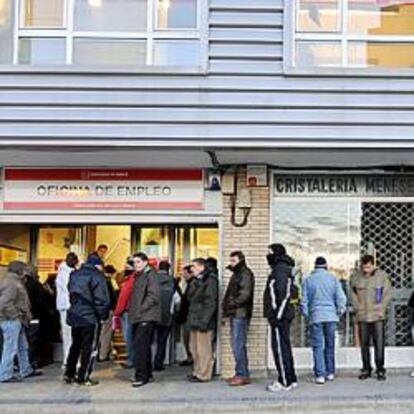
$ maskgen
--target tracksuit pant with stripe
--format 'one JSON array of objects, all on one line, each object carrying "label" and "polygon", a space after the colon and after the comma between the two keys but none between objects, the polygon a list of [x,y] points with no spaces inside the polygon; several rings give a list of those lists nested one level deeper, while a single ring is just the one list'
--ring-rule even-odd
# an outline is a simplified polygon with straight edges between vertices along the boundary
[{"label": "tracksuit pant with stripe", "polygon": [[278,382],[285,387],[289,387],[292,383],[297,382],[297,379],[295,371],[290,338],[290,321],[281,320],[276,327],[271,327],[272,334],[271,337],[273,355],[278,374]]}]

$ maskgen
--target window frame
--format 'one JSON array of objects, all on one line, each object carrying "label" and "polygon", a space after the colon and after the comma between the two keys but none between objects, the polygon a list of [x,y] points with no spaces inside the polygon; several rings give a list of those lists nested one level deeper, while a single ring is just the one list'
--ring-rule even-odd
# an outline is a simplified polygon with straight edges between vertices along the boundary
[{"label": "window frame", "polygon": [[298,34],[296,30],[297,24],[297,0],[293,0],[284,2],[284,34],[283,57],[283,67],[285,75],[290,76],[301,76],[318,77],[322,76],[361,77],[391,77],[414,78],[414,68],[393,68],[371,67],[357,66],[307,67],[309,68],[295,66],[296,41],[337,41],[341,42],[342,52],[342,65],[347,61],[348,45],[349,42],[365,41],[394,44],[401,43],[414,43],[414,35],[409,36],[389,35],[377,35],[349,34],[347,24],[347,6],[348,2],[340,0],[341,18],[339,19],[343,30],[336,33],[331,31],[323,32],[303,32]]},{"label": "window frame", "polygon": [[[207,73],[208,61],[208,0],[197,0],[197,28],[156,29],[157,0],[148,0],[147,15],[147,30],[134,32],[98,31],[79,31],[74,29],[74,10],[75,0],[65,0],[64,19],[64,24],[63,28],[29,27],[24,27],[24,0],[16,0],[14,12],[13,59],[11,65],[0,65],[0,73],[22,71],[40,72],[44,73],[55,72],[137,73],[178,73],[193,74]],[[127,66],[95,65],[83,65],[72,63],[74,43],[75,38],[82,38],[116,40],[146,40],[146,65]],[[19,63],[19,38],[61,38],[66,39],[66,65],[35,65]],[[182,65],[178,66],[168,65],[153,65],[154,40],[197,40],[200,45],[200,59],[198,65]]]}]

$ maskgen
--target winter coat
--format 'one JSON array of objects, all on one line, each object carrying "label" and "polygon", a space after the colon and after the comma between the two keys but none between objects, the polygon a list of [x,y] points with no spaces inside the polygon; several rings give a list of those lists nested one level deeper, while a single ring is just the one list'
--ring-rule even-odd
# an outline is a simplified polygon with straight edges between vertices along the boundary
[{"label": "winter coat", "polygon": [[130,302],[132,295],[134,287],[136,274],[134,272],[126,277],[122,283],[116,306],[114,312],[114,316],[121,317],[124,313],[128,311]]},{"label": "winter coat", "polygon": [[199,277],[193,280],[189,286],[188,296],[189,304],[189,310],[187,319],[187,323],[190,330],[195,330],[205,332],[212,330],[215,330],[217,321],[218,303],[218,280],[216,274],[208,269],[206,269]]},{"label": "winter coat", "polygon": [[0,282],[0,322],[7,321],[21,321],[23,324],[27,325],[32,318],[29,298],[25,287],[23,283],[23,277],[14,273],[8,273],[7,277]]},{"label": "winter coat", "polygon": [[189,309],[189,294],[191,291],[191,287],[190,289],[191,284],[195,281],[195,278],[190,278],[185,284],[182,295],[181,296],[181,303],[177,318],[177,322],[181,324],[183,324],[187,322]]},{"label": "winter coat", "polygon": [[355,274],[351,279],[351,297],[356,316],[358,322],[373,322],[383,320],[385,319],[386,311],[392,298],[392,287],[389,279],[385,272],[377,268],[372,275],[366,276],[360,271]]},{"label": "winter coat", "polygon": [[294,308],[290,300],[295,288],[293,274],[294,261],[291,257],[284,255],[277,258],[276,262],[272,264],[272,269],[267,281],[266,287],[264,293],[263,305],[264,317],[268,319],[269,323],[273,326],[277,326],[280,321],[293,321],[295,314]]},{"label": "winter coat", "polygon": [[173,276],[166,271],[158,271],[158,279],[160,286],[161,308],[161,320],[160,325],[165,326],[170,326],[172,323],[172,312],[171,314],[172,301],[175,290],[175,281]]},{"label": "winter coat", "polygon": [[57,311],[67,311],[70,307],[70,301],[68,287],[70,276],[74,270],[72,267],[68,266],[66,262],[62,262],[58,269],[58,273],[56,279],[56,289],[57,293],[56,306]]},{"label": "winter coat", "polygon": [[254,292],[254,284],[255,284],[253,272],[247,266],[244,261],[239,263],[233,270],[233,274],[230,279],[223,301],[222,307],[224,317],[239,318],[246,318],[250,319],[252,315]]},{"label": "winter coat", "polygon": [[346,310],[346,306],[347,300],[339,280],[325,269],[315,269],[304,281],[303,288],[302,311],[304,315],[311,323],[330,322],[338,322],[340,317]]},{"label": "winter coat", "polygon": [[67,323],[73,327],[85,327],[94,325],[109,318],[110,300],[105,275],[94,266],[86,263],[78,270],[71,273],[68,287],[71,305],[68,311],[67,318]]},{"label": "winter coat", "polygon": [[129,307],[128,316],[129,323],[133,325],[135,324],[147,322],[154,322],[159,324],[161,321],[161,305],[160,286],[157,278],[158,278],[156,271],[152,267],[147,266],[141,275],[138,275],[135,281]]}]

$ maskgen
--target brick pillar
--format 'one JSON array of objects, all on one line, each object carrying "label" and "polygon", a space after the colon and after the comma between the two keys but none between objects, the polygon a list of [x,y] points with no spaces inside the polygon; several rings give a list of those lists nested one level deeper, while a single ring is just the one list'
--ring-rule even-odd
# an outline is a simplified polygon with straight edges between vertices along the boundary
[{"label": "brick pillar", "polygon": [[[256,284],[255,289],[254,311],[248,338],[248,352],[251,372],[263,375],[266,369],[267,351],[267,325],[265,320],[262,316],[262,297],[268,273],[268,267],[266,261],[267,248],[270,237],[270,216],[269,187],[250,188],[251,192],[252,207],[248,222],[245,227],[234,227],[231,223],[231,196],[223,195],[223,268],[227,265],[230,252],[234,250],[241,250],[245,253],[248,266],[254,271]],[[226,377],[234,374],[234,362],[230,344],[230,335],[228,321],[226,319],[226,325],[221,327],[221,340],[220,344],[221,364],[221,375]],[[238,174],[238,189],[244,188],[246,184],[246,171],[243,167]],[[227,270],[223,274],[222,293],[228,285],[230,275]]]}]

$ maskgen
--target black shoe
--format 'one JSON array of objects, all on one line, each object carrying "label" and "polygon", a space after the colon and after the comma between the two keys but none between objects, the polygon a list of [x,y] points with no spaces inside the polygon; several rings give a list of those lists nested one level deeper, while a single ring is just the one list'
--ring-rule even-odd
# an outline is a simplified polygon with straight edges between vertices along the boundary
[{"label": "black shoe", "polygon": [[193,361],[189,360],[186,360],[181,362],[180,361],[179,366],[189,366],[193,365]]},{"label": "black shoe", "polygon": [[87,380],[81,381],[77,380],[76,383],[80,386],[85,386],[90,387],[94,386],[99,385],[99,381],[94,379],[89,379]]},{"label": "black shoe", "polygon": [[149,381],[137,380],[133,382],[132,385],[133,388],[139,388],[143,386],[144,386],[149,383]]},{"label": "black shoe", "polygon": [[164,371],[166,368],[163,366],[157,366],[152,369],[156,372]]},{"label": "black shoe", "polygon": [[6,380],[0,382],[2,383],[19,383],[23,382],[23,379],[20,377],[12,377]]},{"label": "black shoe", "polygon": [[361,380],[365,380],[371,377],[371,371],[366,371],[362,370],[361,373],[358,378]]},{"label": "black shoe", "polygon": [[195,376],[193,376],[187,380],[192,383],[203,383],[207,381],[202,380],[199,378]]},{"label": "black shoe", "polygon": [[386,373],[383,371],[379,371],[381,372],[377,372],[377,380],[380,381],[385,381],[386,379]]},{"label": "black shoe", "polygon": [[30,374],[26,375],[25,378],[29,378],[42,376],[43,374],[43,372],[41,371],[33,370]]},{"label": "black shoe", "polygon": [[73,384],[75,381],[76,380],[72,377],[70,377],[66,375],[64,375],[63,379],[63,383],[66,384]]}]

